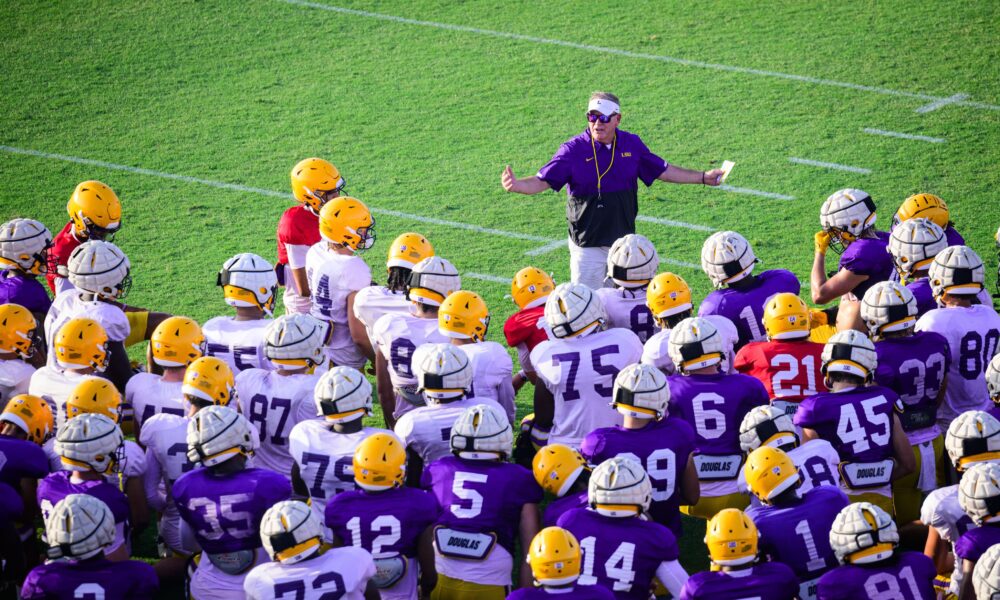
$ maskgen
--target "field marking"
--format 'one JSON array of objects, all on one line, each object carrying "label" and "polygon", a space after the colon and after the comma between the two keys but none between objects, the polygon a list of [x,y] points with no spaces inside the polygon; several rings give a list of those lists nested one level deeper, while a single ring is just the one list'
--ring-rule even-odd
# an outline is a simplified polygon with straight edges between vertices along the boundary
[{"label": "field marking", "polygon": [[913,134],[909,134],[872,128],[863,128],[862,131],[869,134],[919,141],[923,141],[933,143],[944,143],[948,140],[944,138],[940,138]]},{"label": "field marking", "polygon": [[551,252],[567,246],[567,239],[562,239],[560,240],[554,240],[545,245],[525,252],[525,256],[537,256]]},{"label": "field marking", "polygon": [[869,169],[865,168],[820,161],[792,157],[787,158],[792,163],[817,167],[844,171],[861,174],[870,174],[873,172]]},{"label": "field marking", "polygon": [[916,109],[915,112],[919,114],[924,114],[938,109],[948,105],[960,103],[969,98],[969,95],[964,93],[958,93],[948,97],[939,99]]},{"label": "field marking", "polygon": [[661,258],[659,262],[699,270],[701,269],[701,265],[693,263],[670,258]]},{"label": "field marking", "polygon": [[734,193],[751,195],[774,199],[785,200],[795,200],[794,196],[745,188],[726,185],[721,185],[716,187],[721,190]]},{"label": "field marking", "polygon": [[643,215],[638,215],[635,220],[646,222],[653,223],[670,227],[684,228],[698,231],[713,232],[717,231],[715,229],[707,226],[693,224],[685,222]]},{"label": "field marking", "polygon": [[766,70],[692,60],[669,56],[644,53],[501,31],[415,19],[300,0],[276,0],[287,4],[399,23],[536,43],[559,46],[638,59],[650,60],[692,67],[760,76],[875,93],[892,96],[921,99],[935,103],[945,101],[931,110],[950,104],[986,110],[1000,111],[1000,105],[969,101],[967,95],[959,94],[948,97],[899,90]]},{"label": "field marking", "polygon": [[480,280],[504,284],[510,284],[512,278],[506,278],[493,275],[474,272],[468,272],[461,275],[464,277]]}]

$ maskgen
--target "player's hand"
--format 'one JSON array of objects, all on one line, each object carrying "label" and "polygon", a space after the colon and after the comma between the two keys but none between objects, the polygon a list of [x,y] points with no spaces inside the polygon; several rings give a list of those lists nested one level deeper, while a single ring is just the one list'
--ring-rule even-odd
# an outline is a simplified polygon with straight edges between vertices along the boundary
[{"label": "player's hand", "polygon": [[501,183],[504,189],[509,192],[517,191],[515,189],[518,182],[518,180],[514,174],[510,166],[506,165],[501,177]]},{"label": "player's hand", "polygon": [[721,184],[721,177],[726,172],[722,169],[713,169],[703,173],[703,184],[710,186],[717,186]]},{"label": "player's hand", "polygon": [[831,235],[825,231],[819,231],[814,236],[815,254],[825,255],[826,254],[831,241]]}]

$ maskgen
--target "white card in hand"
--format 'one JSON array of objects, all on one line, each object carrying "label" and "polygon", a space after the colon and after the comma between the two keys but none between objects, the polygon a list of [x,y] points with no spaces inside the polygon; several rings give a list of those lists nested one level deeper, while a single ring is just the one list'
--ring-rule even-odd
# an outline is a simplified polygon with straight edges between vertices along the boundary
[{"label": "white card in hand", "polygon": [[721,176],[719,180],[720,184],[725,182],[730,173],[735,165],[735,163],[731,161],[725,160],[722,165],[723,174]]}]

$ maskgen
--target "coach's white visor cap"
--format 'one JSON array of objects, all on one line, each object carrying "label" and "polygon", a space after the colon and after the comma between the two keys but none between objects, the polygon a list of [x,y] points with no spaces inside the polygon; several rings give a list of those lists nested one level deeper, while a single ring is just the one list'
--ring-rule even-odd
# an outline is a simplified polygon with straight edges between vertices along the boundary
[{"label": "coach's white visor cap", "polygon": [[588,112],[598,112],[604,115],[609,116],[620,113],[620,108],[618,104],[608,99],[596,98],[590,100],[588,107]]}]

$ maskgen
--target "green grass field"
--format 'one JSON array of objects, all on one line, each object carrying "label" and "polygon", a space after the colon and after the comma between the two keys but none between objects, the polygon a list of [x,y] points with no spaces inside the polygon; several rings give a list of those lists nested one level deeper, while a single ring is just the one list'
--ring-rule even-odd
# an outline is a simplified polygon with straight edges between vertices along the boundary
[{"label": "green grass field", "polygon": [[[528,263],[568,279],[566,248],[528,257],[525,253],[565,237],[564,195],[547,193],[531,198],[503,193],[499,173],[508,162],[521,177],[533,174],[567,138],[583,130],[586,96],[597,88],[615,92],[623,99],[623,128],[638,133],[655,152],[684,167],[708,168],[730,158],[738,164],[728,184],[794,198],[778,199],[695,186],[658,185],[640,192],[642,215],[746,234],[766,268],[786,267],[807,281],[820,203],[831,192],[842,187],[863,187],[877,200],[882,227],[905,196],[925,190],[947,199],[958,230],[994,266],[993,235],[1000,222],[1000,44],[1000,4],[944,2],[779,2],[634,2],[605,4],[421,0],[407,3],[342,1],[340,12],[283,0],[146,1],[5,3],[0,29],[0,218],[37,217],[56,232],[66,221],[65,203],[77,182],[93,178],[112,185],[124,202],[124,230],[117,240],[132,259],[135,282],[130,303],[203,320],[225,311],[214,283],[219,265],[235,252],[253,251],[273,260],[275,225],[290,201],[288,171],[299,159],[315,154],[331,159],[346,176],[349,192],[375,208],[380,242],[365,257],[380,280],[390,239],[406,230],[420,231],[461,270],[507,279]],[[652,239],[665,259],[695,264],[707,232],[641,221],[639,231]],[[483,294],[498,324],[513,311],[506,284],[466,277],[463,286]],[[673,262],[663,267],[680,273],[702,298],[710,287],[701,271]],[[684,563],[704,566],[699,531],[684,539]],[[792,164],[789,156],[870,169],[866,174]],[[867,134],[865,127],[945,139],[939,143]],[[501,230],[509,235],[458,228],[448,221]],[[942,97],[952,103],[918,113]],[[432,224],[399,213],[437,219]]]}]

